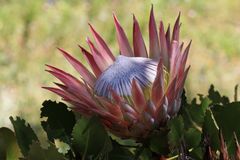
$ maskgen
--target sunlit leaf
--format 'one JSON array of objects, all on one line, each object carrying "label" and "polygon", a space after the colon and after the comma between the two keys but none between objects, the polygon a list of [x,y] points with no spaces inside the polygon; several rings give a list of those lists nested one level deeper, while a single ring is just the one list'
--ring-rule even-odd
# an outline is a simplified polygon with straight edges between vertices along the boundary
[{"label": "sunlit leaf", "polygon": [[54,143],[57,149],[59,150],[57,151],[63,154],[67,154],[70,149],[70,146],[66,143],[63,142],[58,139],[55,139]]},{"label": "sunlit leaf", "polygon": [[117,142],[119,144],[124,146],[124,145],[136,147],[140,144],[135,141],[137,140],[129,139],[123,139],[112,134],[108,135],[110,136],[112,140]]}]

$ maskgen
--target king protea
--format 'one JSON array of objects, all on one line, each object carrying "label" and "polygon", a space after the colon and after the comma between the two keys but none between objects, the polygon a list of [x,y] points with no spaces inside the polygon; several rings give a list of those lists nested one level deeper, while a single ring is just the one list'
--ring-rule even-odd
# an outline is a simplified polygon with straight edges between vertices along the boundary
[{"label": "king protea", "polygon": [[130,44],[124,31],[115,15],[113,15],[116,31],[116,35],[119,46],[120,55],[115,57],[105,42],[96,30],[90,25],[90,30],[96,43],[94,43],[87,37],[87,43],[89,46],[89,51],[80,46],[80,48],[86,60],[81,61],[87,61],[91,70],[90,70],[79,61],[62,49],[59,49],[63,55],[68,61],[80,74],[80,78],[77,78],[70,74],[53,66],[47,65],[49,72],[64,84],[56,83],[57,87],[43,87],[61,96],[63,100],[71,104],[74,111],[78,112],[84,116],[90,117],[95,115],[99,116],[104,126],[112,133],[123,138],[132,138],[137,139],[146,137],[151,130],[166,124],[167,120],[174,116],[178,113],[181,102],[181,96],[184,84],[189,68],[185,68],[191,41],[185,49],[183,49],[183,43],[179,43],[180,15],[179,15],[171,32],[169,25],[166,31],[161,20],[158,31],[154,16],[153,9],[151,9],[149,24],[149,50],[147,51],[140,29],[138,22],[133,15],[133,48]]}]

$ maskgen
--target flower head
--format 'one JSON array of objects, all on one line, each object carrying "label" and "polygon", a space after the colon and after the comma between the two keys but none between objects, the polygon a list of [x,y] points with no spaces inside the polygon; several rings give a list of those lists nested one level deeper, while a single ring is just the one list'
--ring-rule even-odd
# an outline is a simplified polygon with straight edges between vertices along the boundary
[{"label": "flower head", "polygon": [[87,41],[90,51],[88,51],[80,46],[82,52],[91,69],[91,71],[86,68],[82,63],[63,50],[59,49],[64,56],[79,73],[80,77],[79,79],[62,70],[49,65],[47,70],[64,84],[56,83],[57,87],[43,87],[61,96],[63,100],[72,104],[74,110],[85,116],[89,116],[98,115],[106,128],[114,134],[123,138],[133,138],[138,139],[146,136],[154,127],[164,125],[168,119],[177,114],[179,110],[181,101],[181,96],[184,84],[189,68],[185,69],[186,62],[191,42],[184,50],[183,43],[179,43],[180,15],[178,17],[171,33],[169,25],[165,32],[164,26],[161,20],[158,31],[152,8],[151,10],[149,24],[149,51],[147,51],[140,29],[138,22],[133,15],[133,50],[129,42],[124,31],[115,15],[113,15],[120,52],[119,56],[115,57],[105,42],[90,24],[89,26],[95,41],[95,45],[88,37]]}]

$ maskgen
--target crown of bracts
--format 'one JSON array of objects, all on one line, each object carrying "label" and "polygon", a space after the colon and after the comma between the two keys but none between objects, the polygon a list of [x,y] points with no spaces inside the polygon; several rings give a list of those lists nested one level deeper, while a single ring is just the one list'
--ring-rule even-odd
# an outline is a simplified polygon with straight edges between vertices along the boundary
[{"label": "crown of bracts", "polygon": [[[90,117],[95,115],[99,116],[104,126],[112,133],[123,138],[132,138],[137,139],[146,137],[153,128],[166,124],[167,120],[174,116],[179,110],[181,102],[181,96],[185,80],[189,69],[186,64],[191,41],[184,50],[183,43],[179,41],[180,23],[180,13],[177,18],[172,31],[169,24],[166,30],[162,21],[160,21],[159,30],[157,28],[152,7],[150,14],[149,25],[149,50],[146,48],[138,22],[133,14],[133,48],[130,44],[124,31],[115,15],[113,15],[116,31],[116,35],[119,46],[120,55],[116,56],[112,53],[106,43],[96,30],[90,25],[90,30],[96,43],[94,43],[87,37],[87,43],[89,46],[89,51],[81,46],[80,47],[85,59],[81,62],[62,49],[59,49],[63,55],[76,70],[80,75],[79,79],[62,70],[49,65],[47,71],[63,83],[55,83],[57,87],[42,87],[61,96],[63,100],[71,104],[73,110],[84,116]],[[83,61],[87,61],[91,69],[83,65]]]}]

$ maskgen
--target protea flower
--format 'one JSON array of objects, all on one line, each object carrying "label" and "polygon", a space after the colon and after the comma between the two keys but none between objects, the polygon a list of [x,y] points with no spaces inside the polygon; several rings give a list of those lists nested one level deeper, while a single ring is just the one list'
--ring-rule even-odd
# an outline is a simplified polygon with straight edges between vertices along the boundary
[{"label": "protea flower", "polygon": [[62,49],[59,49],[63,55],[68,61],[80,74],[80,78],[77,78],[64,71],[47,64],[48,71],[64,84],[55,83],[58,87],[43,87],[61,96],[63,100],[71,104],[73,110],[89,117],[95,115],[99,116],[104,126],[112,133],[123,138],[132,138],[137,139],[146,137],[151,130],[165,124],[169,118],[173,117],[179,111],[181,100],[181,96],[184,84],[189,68],[185,69],[186,62],[191,42],[183,51],[183,43],[179,43],[180,17],[180,13],[176,21],[172,33],[169,25],[165,33],[164,25],[161,20],[158,32],[152,7],[150,14],[149,27],[149,51],[147,51],[140,29],[138,22],[133,14],[133,50],[129,42],[124,31],[115,15],[113,15],[116,31],[116,35],[119,45],[120,55],[115,57],[105,42],[92,26],[89,25],[95,41],[95,45],[88,37],[87,41],[90,51],[88,51],[80,46],[82,52],[91,69],[89,70],[79,61]]}]

